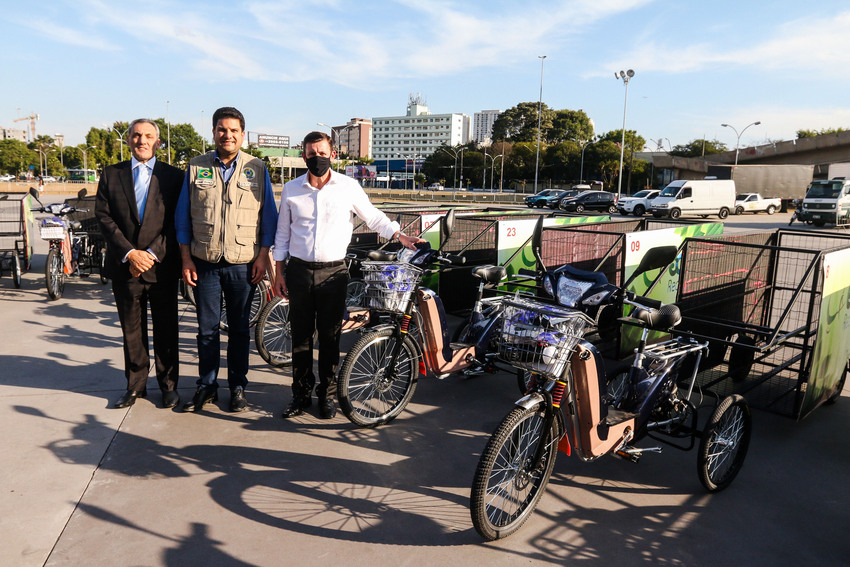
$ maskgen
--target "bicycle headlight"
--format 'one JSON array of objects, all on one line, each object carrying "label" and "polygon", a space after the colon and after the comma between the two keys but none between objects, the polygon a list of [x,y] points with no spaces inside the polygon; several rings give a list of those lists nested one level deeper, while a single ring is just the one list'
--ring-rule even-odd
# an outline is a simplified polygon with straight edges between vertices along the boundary
[{"label": "bicycle headlight", "polygon": [[555,297],[554,285],[552,279],[552,275],[546,274],[543,279],[543,288],[546,293],[551,296]]},{"label": "bicycle headlight", "polygon": [[572,279],[562,275],[558,280],[557,299],[560,304],[569,307],[574,307],[580,300],[585,293],[592,287],[593,283],[579,280]]}]

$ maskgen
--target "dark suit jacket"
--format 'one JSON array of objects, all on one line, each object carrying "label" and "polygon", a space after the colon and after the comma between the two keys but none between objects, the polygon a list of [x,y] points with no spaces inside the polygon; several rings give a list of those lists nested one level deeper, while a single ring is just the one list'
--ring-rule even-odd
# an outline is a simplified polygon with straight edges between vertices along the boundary
[{"label": "dark suit jacket", "polygon": [[106,275],[117,282],[130,279],[129,262],[123,263],[123,259],[131,249],[145,250],[150,249],[159,261],[153,268],[142,274],[141,279],[151,283],[179,277],[181,269],[181,259],[175,231],[174,220],[177,201],[183,184],[184,174],[181,170],[162,162],[158,158],[153,169],[143,222],[139,221],[130,160],[106,167],[98,185],[95,211],[103,236],[107,244]]}]

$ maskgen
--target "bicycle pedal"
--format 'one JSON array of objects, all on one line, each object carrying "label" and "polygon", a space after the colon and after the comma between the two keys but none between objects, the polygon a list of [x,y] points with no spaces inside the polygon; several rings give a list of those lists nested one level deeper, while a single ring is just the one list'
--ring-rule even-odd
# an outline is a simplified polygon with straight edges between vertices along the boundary
[{"label": "bicycle pedal", "polygon": [[465,376],[470,377],[479,376],[484,374],[485,370],[483,367],[479,366],[477,367],[464,369],[462,372]]}]

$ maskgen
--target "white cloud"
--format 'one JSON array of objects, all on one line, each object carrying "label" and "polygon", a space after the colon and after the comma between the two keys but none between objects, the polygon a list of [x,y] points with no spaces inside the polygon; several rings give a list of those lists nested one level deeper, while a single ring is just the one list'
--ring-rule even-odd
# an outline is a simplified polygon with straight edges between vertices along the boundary
[{"label": "white cloud", "polygon": [[[667,73],[694,72],[719,66],[752,67],[771,69],[814,70],[823,71],[846,67],[850,50],[850,35],[846,31],[850,23],[850,10],[827,18],[809,17],[788,22],[769,32],[763,41],[750,41],[746,47],[729,48],[729,35],[719,33],[716,40],[684,46],[667,44],[660,41],[650,41],[642,44],[629,51],[628,64],[643,71],[661,71]],[[752,34],[748,36],[738,36],[734,43],[739,46],[749,38],[761,38],[766,34]],[[616,68],[621,62],[613,62],[602,66]],[[602,72],[591,72],[586,76],[602,76]]]},{"label": "white cloud", "polygon": [[22,26],[28,27],[34,31],[42,35],[49,40],[68,45],[84,47],[97,50],[108,51],[115,51],[120,49],[120,47],[101,38],[79,30],[70,28],[56,23],[44,20],[28,21],[19,21]]}]

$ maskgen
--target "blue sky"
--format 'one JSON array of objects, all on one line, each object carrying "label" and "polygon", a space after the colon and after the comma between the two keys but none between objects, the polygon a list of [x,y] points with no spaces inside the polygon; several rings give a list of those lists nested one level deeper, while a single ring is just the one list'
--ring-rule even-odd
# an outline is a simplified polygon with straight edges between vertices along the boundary
[{"label": "blue sky", "polygon": [[326,0],[133,2],[88,0],[4,3],[1,18],[4,48],[1,53],[0,127],[24,127],[14,118],[39,113],[38,134],[64,133],[68,145],[80,144],[89,127],[137,117],[169,117],[172,123],[189,122],[210,138],[212,111],[229,104],[244,111],[249,132],[288,135],[296,142],[320,122],[339,125],[351,118],[404,114],[409,93],[421,93],[433,113],[472,113],[485,109],[505,109],[523,101],[538,101],[542,55],[547,55],[543,72],[543,101],[553,108],[583,109],[594,121],[597,134],[622,127],[625,87],[613,72],[631,67],[636,73],[628,88],[627,126],[649,140],[683,144],[702,136],[735,146],[735,133],[719,124],[727,122],[741,131],[748,123],[762,121],[742,134],[741,145],[793,139],[798,129],[850,128],[850,74],[850,5],[840,1],[795,2],[635,0],[467,0]]}]

